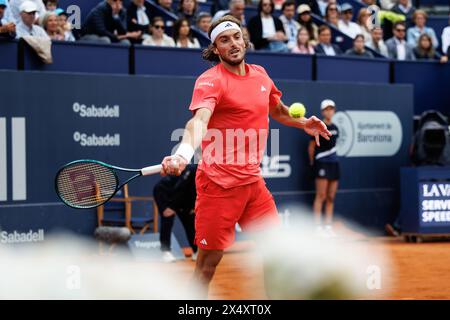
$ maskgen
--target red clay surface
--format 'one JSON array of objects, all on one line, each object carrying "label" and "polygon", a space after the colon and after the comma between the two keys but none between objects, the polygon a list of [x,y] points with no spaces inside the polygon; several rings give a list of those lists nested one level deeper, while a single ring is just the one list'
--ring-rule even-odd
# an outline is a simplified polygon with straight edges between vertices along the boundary
[{"label": "red clay surface", "polygon": [[[450,299],[450,242],[405,243],[401,238],[377,237],[367,237],[354,232],[353,237],[356,246],[359,242],[370,249],[382,250],[390,256],[392,271],[387,274],[383,274],[382,289],[356,298],[361,299]],[[255,258],[255,253],[251,250],[254,245],[250,242],[238,242],[228,250],[218,268],[210,289],[210,299],[267,299],[264,289],[262,267],[256,266],[249,270],[245,262]],[[190,278],[195,264],[187,259],[166,266],[177,273]],[[346,230],[347,235],[352,231]]]}]

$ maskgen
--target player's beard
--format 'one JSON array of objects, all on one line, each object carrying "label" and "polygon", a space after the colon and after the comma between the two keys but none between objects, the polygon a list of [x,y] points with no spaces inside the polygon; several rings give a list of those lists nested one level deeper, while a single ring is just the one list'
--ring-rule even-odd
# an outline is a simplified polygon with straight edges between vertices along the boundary
[{"label": "player's beard", "polygon": [[241,58],[236,60],[232,60],[227,58],[227,57],[220,56],[220,59],[224,62],[232,66],[236,66],[241,64],[245,57],[245,50],[244,48],[244,52]]}]

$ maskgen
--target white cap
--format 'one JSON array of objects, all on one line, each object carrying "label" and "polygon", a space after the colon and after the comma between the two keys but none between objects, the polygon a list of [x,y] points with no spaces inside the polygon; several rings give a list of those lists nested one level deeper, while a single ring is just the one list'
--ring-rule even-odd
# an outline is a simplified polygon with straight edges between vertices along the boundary
[{"label": "white cap", "polygon": [[321,110],[323,110],[330,106],[335,108],[336,106],[334,101],[330,99],[326,99],[321,102]]},{"label": "white cap", "polygon": [[35,3],[31,1],[27,0],[21,4],[19,8],[20,10],[20,12],[24,12],[29,13],[38,11],[38,9]]}]

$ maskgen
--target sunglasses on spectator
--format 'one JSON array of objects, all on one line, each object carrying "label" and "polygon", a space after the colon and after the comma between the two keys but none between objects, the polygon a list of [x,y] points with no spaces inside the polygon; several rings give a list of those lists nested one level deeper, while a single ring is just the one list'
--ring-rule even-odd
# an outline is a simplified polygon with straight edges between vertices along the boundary
[{"label": "sunglasses on spectator", "polygon": [[330,9],[329,7],[329,11],[337,11],[337,8],[335,8],[331,7]]},{"label": "sunglasses on spectator", "polygon": [[407,30],[405,29],[396,29],[397,32],[404,32]]},{"label": "sunglasses on spectator", "polygon": [[263,3],[262,6],[271,6],[271,3]]},{"label": "sunglasses on spectator", "polygon": [[162,29],[162,31],[165,27],[162,25],[154,25],[153,27],[156,29]]}]

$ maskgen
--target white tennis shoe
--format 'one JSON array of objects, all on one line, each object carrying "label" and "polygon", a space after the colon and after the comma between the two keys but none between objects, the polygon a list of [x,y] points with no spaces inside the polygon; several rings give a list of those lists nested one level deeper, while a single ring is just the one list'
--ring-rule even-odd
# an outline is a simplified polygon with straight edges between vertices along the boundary
[{"label": "white tennis shoe", "polygon": [[169,251],[163,251],[162,253],[163,257],[162,258],[164,262],[168,263],[172,263],[176,261],[177,260],[175,256]]}]

